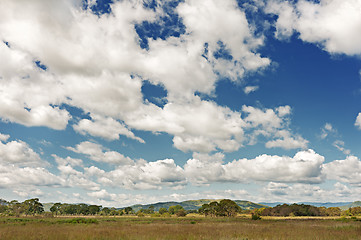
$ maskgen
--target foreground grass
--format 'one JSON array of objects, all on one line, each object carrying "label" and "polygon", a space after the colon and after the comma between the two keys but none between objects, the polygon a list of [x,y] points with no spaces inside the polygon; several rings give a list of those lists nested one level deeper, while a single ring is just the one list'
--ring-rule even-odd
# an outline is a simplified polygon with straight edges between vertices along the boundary
[{"label": "foreground grass", "polygon": [[300,219],[296,218],[290,219],[263,219],[259,221],[253,221],[248,218],[205,218],[197,217],[175,218],[152,218],[146,217],[140,218],[128,217],[106,218],[98,217],[96,218],[0,218],[0,239],[70,239],[117,239],[121,240],[134,239],[229,239],[338,239],[361,239],[361,221],[354,219]]}]

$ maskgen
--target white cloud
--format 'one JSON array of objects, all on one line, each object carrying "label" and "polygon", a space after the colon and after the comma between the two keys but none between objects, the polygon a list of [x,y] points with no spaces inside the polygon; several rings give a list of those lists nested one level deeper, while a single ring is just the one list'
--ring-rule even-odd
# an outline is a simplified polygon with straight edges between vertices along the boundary
[{"label": "white cloud", "polygon": [[117,194],[111,194],[106,191],[107,190],[102,189],[102,190],[95,192],[87,193],[88,196],[93,197],[97,199],[104,200],[112,201],[116,201],[117,199]]},{"label": "white cloud", "polygon": [[[192,41],[192,45],[208,43],[208,60],[214,64],[214,69],[233,80],[237,80],[238,78],[242,77],[245,71],[252,71],[269,65],[271,61],[267,58],[263,58],[259,55],[252,52],[263,44],[263,37],[256,38],[250,28],[244,12],[243,13],[237,5],[237,2],[232,0],[220,1],[208,0],[202,1],[188,0],[179,5],[177,9],[184,23]],[[221,41],[229,51],[233,58],[231,61],[220,59],[216,59],[213,55],[219,48],[218,41]]]},{"label": "white cloud", "polygon": [[12,191],[19,196],[25,198],[33,197],[37,197],[37,198],[42,196],[44,195],[44,191],[43,193],[40,189],[20,189]]},{"label": "white cloud", "polygon": [[258,86],[246,86],[244,89],[244,93],[246,94],[250,94],[249,93],[257,91],[259,88]]},{"label": "white cloud", "polygon": [[359,128],[361,131],[361,113],[359,113],[357,117],[355,122],[355,126]]},{"label": "white cloud", "polygon": [[328,135],[332,133],[336,133],[337,132],[332,125],[333,124],[327,123],[326,122],[324,126],[321,130],[321,136],[320,134],[321,139],[325,139]]},{"label": "white cloud", "polygon": [[218,156],[212,161],[205,161],[201,159],[196,159],[200,156],[194,156],[193,159],[188,160],[184,168],[186,175],[190,182],[197,184],[205,184],[213,182],[240,182],[259,181],[290,182],[321,183],[324,178],[321,172],[324,158],[312,150],[298,152],[293,158],[284,156],[272,156],[264,154],[259,156],[254,159],[240,159],[224,164],[221,158]]},{"label": "white cloud", "polygon": [[147,162],[144,160],[140,160],[136,162],[136,165],[130,166],[120,166],[113,171],[107,172],[102,175],[98,175],[98,177],[102,177],[101,180],[108,185],[115,186],[119,186],[123,187],[127,189],[161,189],[163,186],[178,189],[182,187],[186,184],[186,180],[184,175],[184,171],[181,167],[176,165],[173,159],[166,159],[164,160],[160,160],[153,162]]},{"label": "white cloud", "polygon": [[54,158],[58,165],[65,165],[63,166],[69,165],[73,167],[78,166],[83,166],[83,161],[80,159],[75,159],[68,156],[69,157],[63,158],[56,156],[58,155],[52,154],[53,159]]},{"label": "white cloud", "polygon": [[83,172],[75,170],[71,165],[58,165],[58,169],[60,173],[60,176],[63,181],[63,186],[68,187],[80,187],[87,190],[97,191],[100,190],[100,184],[97,183],[88,178]]},{"label": "white cloud", "polygon": [[[40,166],[44,164],[46,164],[40,158],[38,154],[31,149],[27,143],[20,141],[12,141],[6,143],[0,142],[0,164],[14,164],[18,166]],[[8,139],[8,134],[7,136],[5,135],[4,139]]]},{"label": "white cloud", "polygon": [[92,120],[82,119],[78,124],[73,126],[74,130],[84,135],[87,133],[93,136],[100,137],[109,140],[115,140],[119,139],[119,135],[123,135],[136,140],[142,143],[145,143],[143,139],[137,137],[128,129],[122,124],[110,117],[106,118],[96,115],[92,115]]},{"label": "white cloud", "polygon": [[[9,42],[9,46],[0,43],[4,64],[0,69],[0,90],[4,93],[0,99],[0,116],[3,120],[16,122],[28,126],[45,126],[56,129],[64,129],[71,117],[67,111],[59,106],[70,105],[90,113],[92,120],[83,119],[73,128],[80,133],[115,140],[121,135],[143,142],[143,140],[135,136],[129,129],[164,132],[174,135],[174,146],[184,151],[211,151],[217,148],[226,151],[234,151],[243,145],[243,122],[239,113],[218,105],[214,102],[200,100],[194,93],[214,94],[218,74],[237,82],[248,72],[252,72],[262,69],[270,64],[270,60],[257,54],[257,49],[264,44],[262,35],[256,36],[247,21],[245,14],[233,0],[219,1],[207,0],[202,2],[190,0],[179,4],[175,11],[179,14],[186,27],[186,34],[176,37],[149,39],[149,50],[141,49],[134,25],[146,21],[156,21],[165,13],[158,9],[154,11],[145,9],[141,1],[122,1],[111,4],[112,14],[98,16],[72,5],[72,1],[59,2],[52,0],[44,4],[40,1],[22,3],[6,0],[3,4],[7,10],[0,10],[0,37]],[[148,102],[143,102],[142,89],[143,79],[163,87],[167,92],[167,103],[162,109]],[[220,40],[232,56],[232,61],[213,56],[220,48]],[[48,67],[46,71],[39,69],[33,60],[39,60]],[[204,57],[206,43],[208,55]]]},{"label": "white cloud", "polygon": [[279,130],[275,135],[276,137],[280,137],[280,138],[266,142],[266,146],[267,148],[271,148],[280,147],[288,150],[291,149],[300,149],[298,148],[306,149],[308,144],[308,141],[299,136],[292,137],[290,133],[291,132],[289,132],[285,130]]},{"label": "white cloud", "polygon": [[0,132],[0,141],[5,142],[10,138],[10,135],[5,134],[1,134]]},{"label": "white cloud", "polygon": [[335,180],[357,186],[361,186],[361,162],[357,157],[353,156],[347,156],[346,159],[342,160],[336,160],[329,163],[324,164],[324,170],[323,170],[327,176],[328,179],[335,179]]},{"label": "white cloud", "polygon": [[128,157],[126,157],[118,152],[112,151],[103,151],[103,146],[100,145],[92,142],[86,141],[84,142],[80,142],[82,143],[76,145],[75,148],[71,147],[66,147],[66,150],[67,149],[74,152],[87,155],[89,158],[95,161],[100,162],[111,163],[109,164],[129,165],[134,164],[134,161]]},{"label": "white cloud", "polygon": [[344,142],[340,140],[336,140],[333,144],[333,146],[337,148],[340,151],[347,155],[348,155],[352,152],[350,150],[345,148],[344,146],[345,144]]},{"label": "white cloud", "polygon": [[245,125],[241,117],[241,113],[233,111],[226,107],[218,106],[215,102],[202,100],[197,96],[193,96],[192,101],[172,102],[168,102],[162,109],[158,107],[149,105],[145,108],[126,116],[126,122],[133,128],[156,132],[161,131],[174,135],[173,143],[175,147],[183,151],[188,151],[207,152],[212,151],[216,148],[222,149],[226,151],[236,150],[242,145],[243,137],[243,128]]},{"label": "white cloud", "polygon": [[268,3],[266,7],[266,12],[275,14],[279,17],[276,22],[276,37],[281,38],[289,38],[295,30],[300,34],[299,38],[307,42],[314,43],[321,46],[325,50],[332,54],[337,54],[341,53],[349,55],[361,55],[361,48],[359,42],[361,42],[361,32],[354,29],[359,29],[361,25],[361,17],[360,13],[361,7],[361,2],[358,0],[351,0],[347,1],[339,0],[322,0],[318,3],[302,0],[292,4],[287,1],[281,1],[275,0]]},{"label": "white cloud", "polygon": [[5,188],[33,186],[61,186],[65,183],[62,179],[43,168],[39,167],[34,168],[32,167],[25,167],[23,168],[12,165],[4,165],[0,164],[0,187]]},{"label": "white cloud", "polygon": [[246,123],[246,128],[251,129],[256,129],[250,135],[249,145],[254,145],[257,141],[257,136],[262,135],[272,140],[267,141],[265,145],[267,148],[271,148],[278,147],[283,148],[287,150],[292,149],[299,149],[297,148],[307,149],[308,141],[298,135],[292,134],[288,128],[289,123],[290,121],[288,117],[291,113],[291,107],[287,105],[285,106],[281,106],[275,109],[261,109],[250,106],[243,106],[241,110],[248,115],[243,119]]}]

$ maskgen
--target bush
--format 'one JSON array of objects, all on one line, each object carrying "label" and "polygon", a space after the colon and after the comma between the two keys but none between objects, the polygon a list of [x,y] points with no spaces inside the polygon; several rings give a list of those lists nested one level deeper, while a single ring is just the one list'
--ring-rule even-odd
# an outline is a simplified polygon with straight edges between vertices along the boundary
[{"label": "bush", "polygon": [[180,211],[176,212],[177,217],[184,217],[188,214],[183,210],[178,210]]},{"label": "bush", "polygon": [[256,213],[252,213],[252,215],[251,219],[254,220],[260,220],[261,218],[261,216],[260,215]]},{"label": "bush", "polygon": [[97,224],[99,223],[98,220],[90,218],[73,218],[68,220],[62,221],[58,221],[61,222],[73,224]]},{"label": "bush", "polygon": [[145,215],[143,212],[139,211],[135,214],[139,217],[144,217]]}]

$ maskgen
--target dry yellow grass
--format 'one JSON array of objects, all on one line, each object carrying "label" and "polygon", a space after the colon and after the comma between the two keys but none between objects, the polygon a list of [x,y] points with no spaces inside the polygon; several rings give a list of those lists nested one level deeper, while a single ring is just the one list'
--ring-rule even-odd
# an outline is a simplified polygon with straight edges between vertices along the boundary
[{"label": "dry yellow grass", "polygon": [[195,217],[179,218],[122,218],[96,218],[97,223],[68,223],[70,218],[61,218],[29,219],[21,221],[17,221],[7,218],[0,219],[0,239],[27,239],[31,240],[50,239],[70,239],[74,240],[91,239],[117,239],[121,240],[136,239],[192,239],[196,240],[201,239],[328,239],[361,239],[361,221],[352,220],[314,219],[263,219],[259,221],[254,221],[244,218],[225,219],[227,218],[199,218]]}]

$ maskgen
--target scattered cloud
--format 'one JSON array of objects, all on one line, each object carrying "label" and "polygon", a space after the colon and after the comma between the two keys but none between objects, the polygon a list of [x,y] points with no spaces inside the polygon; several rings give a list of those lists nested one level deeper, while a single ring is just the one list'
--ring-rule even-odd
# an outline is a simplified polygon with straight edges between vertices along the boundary
[{"label": "scattered cloud", "polygon": [[329,134],[335,133],[338,131],[332,126],[333,125],[329,123],[325,123],[325,124],[321,129],[321,133],[320,135],[321,139],[325,139]]},{"label": "scattered cloud", "polygon": [[344,145],[346,144],[344,142],[340,140],[336,140],[333,144],[334,148],[335,147],[342,152],[347,155],[348,155],[352,152],[348,149],[345,149]]},{"label": "scattered cloud", "polygon": [[259,88],[259,86],[246,86],[244,89],[244,93],[247,94],[257,91]]},{"label": "scattered cloud", "polygon": [[92,142],[86,141],[84,142],[80,142],[82,143],[76,145],[75,148],[71,147],[66,147],[66,149],[77,153],[86,155],[87,156],[92,160],[98,162],[103,162],[112,164],[123,165],[130,165],[134,163],[133,160],[128,157],[126,157],[118,152],[114,151],[103,151],[103,146],[100,145]]},{"label": "scattered cloud", "polygon": [[137,137],[128,129],[125,126],[114,119],[109,117],[107,118],[95,115],[92,115],[92,120],[84,119],[80,120],[77,125],[73,126],[74,130],[84,135],[87,133],[93,136],[97,137],[101,137],[107,140],[115,140],[119,139],[119,135],[123,135],[129,138],[134,139],[142,143],[145,143],[143,139]]},{"label": "scattered cloud", "polygon": [[359,128],[361,131],[361,113],[359,113],[357,117],[355,122],[355,126]]},{"label": "scattered cloud", "polygon": [[274,14],[278,16],[276,23],[276,37],[280,39],[286,39],[292,36],[294,32],[298,32],[300,39],[306,42],[314,43],[321,47],[326,51],[332,54],[361,55],[361,47],[359,43],[361,40],[361,33],[354,29],[358,29],[361,23],[361,16],[359,12],[361,8],[361,2],[357,0],[346,1],[340,0],[331,1],[323,0],[316,2],[302,0],[294,3],[287,1],[272,0],[268,2],[265,8],[265,12]]}]

